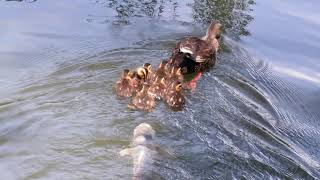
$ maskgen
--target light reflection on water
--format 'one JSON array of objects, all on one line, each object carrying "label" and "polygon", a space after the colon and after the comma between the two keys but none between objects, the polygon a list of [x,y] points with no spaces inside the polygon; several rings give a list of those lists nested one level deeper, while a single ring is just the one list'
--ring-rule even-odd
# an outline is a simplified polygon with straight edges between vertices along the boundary
[{"label": "light reflection on water", "polygon": [[[32,3],[22,2],[0,2],[0,21],[6,26],[0,32],[5,37],[0,46],[1,67],[0,80],[3,84],[0,89],[0,170],[5,179],[83,179],[130,179],[132,170],[132,159],[119,157],[118,151],[129,146],[134,127],[143,122],[149,122],[157,131],[156,144],[174,153],[174,157],[169,158],[160,156],[155,162],[153,170],[166,179],[190,179],[243,178],[247,179],[286,178],[301,178],[310,179],[319,177],[319,114],[318,110],[319,98],[318,77],[310,75],[317,69],[315,58],[316,53],[314,44],[318,36],[314,37],[311,30],[301,42],[297,39],[291,41],[288,36],[277,38],[285,29],[282,25],[275,34],[264,32],[264,18],[268,16],[268,10],[255,12],[255,8],[260,10],[263,5],[268,5],[270,11],[280,12],[274,2],[262,4],[251,1],[228,1],[226,7],[223,1],[147,1],[83,1],[72,4],[65,1],[54,2],[38,1]],[[132,111],[126,108],[128,100],[116,97],[113,91],[113,85],[124,68],[136,67],[147,61],[155,65],[162,59],[169,57],[171,49],[179,38],[191,35],[202,35],[204,25],[198,22],[208,22],[211,18],[218,19],[225,25],[225,35],[217,66],[209,72],[200,80],[196,93],[186,92],[187,106],[183,112],[172,112],[163,104],[159,103],[154,111],[150,113]],[[273,21],[266,21],[272,30],[274,18],[286,18],[293,21],[290,16],[276,14],[271,17]],[[295,65],[307,66],[308,72],[301,72],[301,68],[291,69]],[[289,53],[292,48],[305,50],[306,54],[297,52]],[[300,57],[310,57],[307,64]],[[300,47],[300,42],[310,45]],[[277,58],[284,59],[277,63]],[[290,47],[292,41],[295,47]],[[291,57],[296,57],[292,63]],[[287,46],[282,48],[281,43]]]}]

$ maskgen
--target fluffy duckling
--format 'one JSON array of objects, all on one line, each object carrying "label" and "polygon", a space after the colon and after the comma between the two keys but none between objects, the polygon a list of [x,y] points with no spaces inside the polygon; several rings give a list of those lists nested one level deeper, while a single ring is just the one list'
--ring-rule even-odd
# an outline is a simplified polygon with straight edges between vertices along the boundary
[{"label": "fluffy duckling", "polygon": [[149,89],[149,93],[154,97],[160,100],[162,97],[163,99],[164,93],[165,92],[167,85],[166,87],[165,79],[164,77],[160,78],[159,79],[159,75],[155,80],[154,83],[152,83]]},{"label": "fluffy duckling", "polygon": [[117,82],[115,88],[116,93],[118,96],[127,97],[131,97],[135,91],[135,88],[132,82],[132,80],[130,76],[129,77],[129,72],[131,72],[127,69],[124,69],[121,79],[118,81]]},{"label": "fluffy duckling", "polygon": [[143,67],[145,70],[145,78],[146,82],[148,82],[152,81],[152,76],[153,78],[154,74],[152,70],[152,65],[149,63],[145,63],[143,66]]},{"label": "fluffy duckling", "polygon": [[165,72],[167,75],[171,73],[171,71],[174,66],[169,62],[165,65],[165,69],[164,67],[165,71]]},{"label": "fluffy duckling", "polygon": [[190,37],[183,39],[179,42],[177,44],[173,50],[172,57],[171,55],[170,62],[171,64],[177,67],[181,67],[184,73],[191,73],[196,72],[203,71],[208,68],[215,65],[216,57],[217,52],[219,48],[219,44],[218,40],[220,37],[222,24],[218,23],[212,22],[208,28],[205,36],[201,38],[195,37]]},{"label": "fluffy duckling", "polygon": [[141,90],[137,93],[135,97],[133,97],[131,104],[128,105],[129,108],[134,109],[140,109],[146,111],[151,111],[155,106],[155,100],[153,95],[148,91],[150,87],[150,85],[146,84],[144,84]]},{"label": "fluffy duckling", "polygon": [[170,82],[166,84],[170,85],[168,84],[172,82],[172,81],[176,81],[183,82],[184,78],[182,73],[181,68],[175,67],[173,66],[171,69],[170,75],[169,73],[167,77],[167,82]]},{"label": "fluffy duckling", "polygon": [[155,80],[156,80],[156,78],[160,79],[166,77],[167,73],[166,72],[166,68],[165,68],[168,62],[169,61],[162,60],[159,65],[158,68],[154,74],[152,79]]},{"label": "fluffy duckling", "polygon": [[182,110],[185,104],[185,98],[182,92],[182,84],[179,82],[175,81],[170,85],[169,89],[166,90],[166,93],[164,99],[168,106],[173,110],[177,111]]},{"label": "fluffy duckling", "polygon": [[134,71],[130,71],[128,75],[130,77],[132,85],[133,86],[136,93],[140,91],[145,80],[144,77],[144,71],[143,73],[144,69],[142,68],[138,68],[138,69]]},{"label": "fluffy duckling", "polygon": [[149,82],[151,78],[150,77],[152,73],[151,68],[151,64],[147,63],[146,63],[141,67],[140,67],[133,71],[130,71],[129,75],[132,80],[132,83],[135,88],[137,92],[140,91],[144,83],[148,83]]}]

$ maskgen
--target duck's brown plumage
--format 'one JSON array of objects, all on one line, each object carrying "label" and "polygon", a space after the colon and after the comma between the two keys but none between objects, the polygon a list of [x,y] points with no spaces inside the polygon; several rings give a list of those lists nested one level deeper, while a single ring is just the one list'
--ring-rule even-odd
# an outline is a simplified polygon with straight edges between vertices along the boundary
[{"label": "duck's brown plumage", "polygon": [[187,73],[200,72],[205,70],[215,65],[216,58],[216,54],[218,50],[219,46],[218,38],[220,37],[220,33],[221,23],[211,23],[207,31],[206,35],[202,38],[194,37],[190,37],[183,39],[177,43],[173,50],[169,63],[177,67],[181,67],[183,73]]}]

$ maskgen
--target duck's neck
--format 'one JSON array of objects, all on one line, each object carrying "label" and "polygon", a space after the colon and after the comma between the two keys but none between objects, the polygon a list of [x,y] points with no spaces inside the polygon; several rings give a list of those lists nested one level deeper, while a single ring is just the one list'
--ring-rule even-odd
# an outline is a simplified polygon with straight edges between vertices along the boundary
[{"label": "duck's neck", "polygon": [[213,43],[215,40],[216,39],[214,35],[211,34],[213,33],[210,33],[207,29],[206,35],[201,38],[203,40],[211,44],[213,44]]},{"label": "duck's neck", "polygon": [[202,36],[202,40],[203,40],[211,44],[214,44],[217,40],[216,36],[217,38],[217,33],[219,33],[220,24],[218,23],[219,24],[215,23],[211,23],[208,28],[206,32],[206,34],[203,38]]}]

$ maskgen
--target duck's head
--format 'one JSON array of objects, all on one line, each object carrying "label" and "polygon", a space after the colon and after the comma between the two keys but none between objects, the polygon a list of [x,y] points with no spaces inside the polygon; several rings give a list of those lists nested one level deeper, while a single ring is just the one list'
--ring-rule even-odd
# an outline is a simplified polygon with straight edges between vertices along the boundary
[{"label": "duck's head", "polygon": [[152,71],[152,65],[149,63],[145,63],[143,66],[143,68],[145,68],[147,72],[148,73]]},{"label": "duck's head", "polygon": [[181,92],[182,88],[182,85],[179,81],[175,86],[176,93],[177,92]]},{"label": "duck's head", "polygon": [[158,67],[160,69],[161,69],[165,68],[168,62],[169,61],[163,60],[162,60]]},{"label": "duck's head", "polygon": [[142,80],[146,79],[147,75],[148,74],[146,69],[143,67],[141,67],[137,69],[137,75],[139,79],[144,79]]},{"label": "duck's head", "polygon": [[209,26],[207,30],[206,35],[201,39],[205,40],[210,41],[217,39],[219,39],[221,35],[221,33],[222,29],[221,31],[222,26],[221,23],[217,22],[212,22]]},{"label": "duck's head", "polygon": [[130,74],[130,70],[128,69],[124,69],[122,74],[122,78],[126,78],[131,76],[129,76]]},{"label": "duck's head", "polygon": [[181,92],[183,87],[182,88],[182,83],[178,81],[176,81],[172,83],[170,87],[170,89],[171,89],[176,92]]}]

